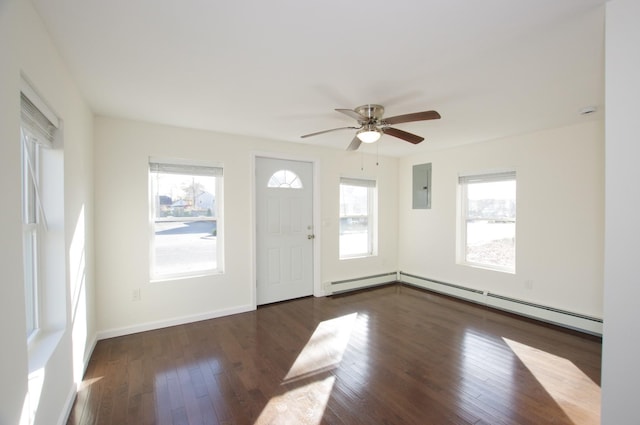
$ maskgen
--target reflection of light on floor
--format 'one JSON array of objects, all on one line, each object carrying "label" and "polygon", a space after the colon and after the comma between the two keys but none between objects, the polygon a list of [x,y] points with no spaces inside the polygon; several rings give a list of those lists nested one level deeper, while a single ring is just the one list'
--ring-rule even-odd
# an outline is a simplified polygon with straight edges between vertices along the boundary
[{"label": "reflection of light on floor", "polygon": [[285,377],[285,381],[289,381],[306,377],[332,369],[339,364],[349,341],[350,334],[357,317],[357,312],[352,314],[321,322],[316,329],[304,348],[301,352]]},{"label": "reflection of light on floor", "polygon": [[583,372],[569,360],[517,342],[503,337],[506,343],[569,418],[577,425],[600,424],[600,387],[595,383]]},{"label": "reflection of light on floor", "polygon": [[77,392],[78,390],[78,392],[83,390],[89,387],[104,378],[101,376],[99,377],[91,378],[83,380],[82,382],[78,384]]},{"label": "reflection of light on floor", "polygon": [[300,386],[281,395],[271,398],[261,413],[254,425],[275,424],[310,425],[318,425],[321,421],[335,381],[335,376],[331,375],[321,380],[317,380],[306,385]]},{"label": "reflection of light on floor", "polygon": [[[315,425],[320,423],[334,384],[335,376],[322,375],[338,366],[348,345],[350,336],[358,314],[354,313],[326,321],[320,323],[307,343],[298,356],[285,377],[283,383],[289,386],[299,381],[301,385],[269,400],[255,424],[296,424]],[[316,377],[311,383],[303,384],[302,380]]]},{"label": "reflection of light on floor", "polygon": [[[462,343],[462,354],[461,359],[462,371],[460,378],[460,390],[456,391],[460,410],[467,412],[473,412],[477,410],[477,402],[484,404],[489,403],[493,406],[505,406],[505,410],[514,404],[513,400],[517,385],[515,373],[517,358],[513,353],[508,352],[497,354],[494,339],[470,329],[465,329],[464,337]],[[494,379],[497,375],[500,379]]]}]

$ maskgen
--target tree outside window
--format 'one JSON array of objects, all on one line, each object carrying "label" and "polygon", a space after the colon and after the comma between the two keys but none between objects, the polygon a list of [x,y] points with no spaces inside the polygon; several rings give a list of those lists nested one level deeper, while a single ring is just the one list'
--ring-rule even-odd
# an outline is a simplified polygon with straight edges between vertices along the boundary
[{"label": "tree outside window", "polygon": [[153,227],[153,257],[151,274],[154,279],[163,279],[200,274],[218,273],[223,271],[222,252],[222,219],[221,215],[222,191],[222,168],[199,165],[151,161],[150,166],[151,192]]}]

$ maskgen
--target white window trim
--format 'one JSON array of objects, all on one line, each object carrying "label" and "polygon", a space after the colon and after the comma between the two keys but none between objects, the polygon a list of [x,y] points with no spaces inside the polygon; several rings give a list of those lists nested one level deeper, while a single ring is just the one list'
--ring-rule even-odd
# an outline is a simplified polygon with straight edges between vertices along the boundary
[{"label": "white window trim", "polygon": [[[23,157],[22,166],[26,168],[22,173],[23,184],[22,191],[22,210],[28,205],[32,205],[33,211],[22,211],[23,249],[23,268],[27,330],[27,340],[29,344],[36,336],[40,328],[39,312],[41,279],[39,246],[42,238],[41,232],[46,231],[46,227],[43,222],[44,215],[39,200],[37,185],[38,175],[30,164],[37,161],[38,152],[37,146],[33,146],[33,157],[29,159],[29,142],[24,139],[28,136],[21,134],[23,140],[22,153]],[[24,187],[27,181],[32,181],[31,188]],[[27,194],[29,190],[33,191],[32,195]]]},{"label": "white window trim", "polygon": [[[184,159],[180,158],[150,157],[147,166],[147,171],[149,180],[148,184],[149,224],[149,282],[154,283],[167,282],[197,277],[219,275],[224,274],[224,208],[224,165],[219,162],[214,162]],[[152,176],[153,172],[151,164],[160,164],[168,166],[170,170],[172,166],[183,168],[188,175],[189,167],[194,167],[193,170],[203,167],[217,170],[211,175],[216,177],[216,197],[222,201],[222,205],[218,204],[217,209],[216,222],[216,243],[217,267],[214,269],[209,269],[185,272],[158,275],[154,273],[155,263],[155,203]],[[195,218],[184,217],[179,221],[198,221],[202,218],[193,217]]]},{"label": "white window trim", "polygon": [[[42,372],[66,334],[65,330],[69,320],[67,316],[69,299],[66,291],[65,240],[63,232],[52,232],[47,229],[61,229],[64,225],[64,200],[58,194],[64,193],[63,169],[64,155],[64,123],[32,87],[23,74],[20,91],[21,104],[20,137],[21,151],[24,156],[26,149],[35,154],[30,158],[21,158],[23,167],[21,180],[35,175],[34,182],[29,184],[34,189],[31,195],[34,211],[27,221],[23,213],[23,238],[34,230],[36,239],[32,251],[34,261],[31,262],[35,279],[33,292],[35,304],[33,310],[35,322],[32,332],[26,335],[28,357],[29,393],[39,394],[43,376]],[[25,279],[25,309],[27,304],[27,283]],[[29,247],[25,245],[23,249],[23,257]],[[36,413],[30,410],[31,417]],[[27,278],[25,269],[23,279]],[[27,266],[23,258],[23,267]],[[26,142],[23,135],[28,135]]]},{"label": "white window trim", "polygon": [[[271,189],[303,189],[302,181],[298,175],[294,172],[290,170],[286,169],[280,169],[272,174],[266,186]],[[278,182],[282,174],[283,179],[279,184]]]},{"label": "white window trim", "polygon": [[516,180],[516,170],[497,170],[492,172],[464,173],[459,174],[458,182],[459,194],[458,226],[459,232],[458,247],[456,256],[458,264],[475,268],[501,272],[512,274],[516,274],[516,263],[511,267],[474,262],[466,260],[467,238],[467,229],[468,197],[467,188],[469,183],[494,182]]},{"label": "white window trim", "polygon": [[[368,252],[358,253],[347,255],[340,254],[340,246],[338,246],[338,254],[339,260],[347,260],[374,257],[378,255],[378,206],[377,181],[375,178],[359,177],[351,178],[353,177],[342,176],[339,182],[339,192],[343,184],[353,186],[368,187],[369,191],[367,199],[368,229]],[[340,225],[338,225],[338,232],[340,232]],[[339,220],[341,218],[339,213]]]},{"label": "white window trim", "polygon": [[[41,177],[40,168],[40,148],[52,148],[59,121],[31,88],[26,84],[21,91],[21,115],[20,138],[22,157],[22,189],[23,255],[23,271],[25,290],[25,305],[27,316],[27,341],[29,346],[36,340],[42,325],[41,321],[42,267],[41,247],[43,236],[48,230],[48,225],[41,194],[40,181]],[[26,217],[31,214],[23,209],[28,203],[33,209],[33,217]],[[37,105],[44,106],[48,114],[43,114]],[[33,194],[29,196],[26,190],[33,190]],[[49,115],[54,120],[55,124],[49,121]],[[29,184],[31,188],[26,188],[24,184]],[[27,90],[29,95],[25,94]]]}]

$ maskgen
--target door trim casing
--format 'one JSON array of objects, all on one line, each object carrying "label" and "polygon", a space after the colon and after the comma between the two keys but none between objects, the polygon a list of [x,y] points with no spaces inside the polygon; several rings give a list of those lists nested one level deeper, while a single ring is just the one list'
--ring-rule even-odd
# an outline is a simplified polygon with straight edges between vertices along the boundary
[{"label": "door trim casing", "polygon": [[251,271],[251,304],[255,310],[257,307],[257,213],[256,209],[257,205],[256,198],[256,163],[259,158],[277,159],[291,161],[307,162],[312,164],[313,172],[312,217],[313,229],[315,237],[313,240],[313,295],[316,297],[322,297],[327,295],[322,286],[321,281],[321,271],[320,273],[322,239],[321,230],[321,212],[320,181],[319,177],[320,161],[316,158],[292,154],[273,152],[254,151],[250,153],[251,158],[250,165],[250,200],[251,220],[251,262],[252,266]]}]

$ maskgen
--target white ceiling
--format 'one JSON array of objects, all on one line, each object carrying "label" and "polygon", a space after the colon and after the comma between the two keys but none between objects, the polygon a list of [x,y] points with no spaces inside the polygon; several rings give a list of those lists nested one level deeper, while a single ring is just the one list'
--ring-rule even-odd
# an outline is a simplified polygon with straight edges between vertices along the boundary
[{"label": "white ceiling", "polygon": [[[302,134],[355,124],[350,118],[332,110],[370,103],[384,104],[387,116],[434,109],[442,114],[442,120],[396,125],[427,138],[418,146],[385,135],[379,144],[380,154],[402,156],[423,150],[443,148],[602,118],[604,93],[604,0],[326,0],[322,1],[296,0],[32,0],[93,111],[97,114],[344,149],[354,136],[352,129],[301,140]],[[580,107],[598,105],[599,111],[586,117],[577,113]],[[363,146],[365,151],[375,152],[375,146]]]}]

